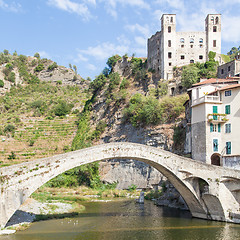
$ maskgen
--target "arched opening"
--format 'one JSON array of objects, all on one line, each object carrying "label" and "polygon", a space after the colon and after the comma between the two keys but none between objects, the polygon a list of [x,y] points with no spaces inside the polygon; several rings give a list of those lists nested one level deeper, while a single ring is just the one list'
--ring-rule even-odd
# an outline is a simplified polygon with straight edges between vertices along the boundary
[{"label": "arched opening", "polygon": [[[177,190],[184,199],[193,217],[208,219],[206,212],[197,196],[185,182],[180,171],[176,172],[175,171],[179,166],[176,160],[177,156],[167,151],[144,145],[125,142],[121,142],[119,143],[109,143],[67,153],[58,155],[44,159],[24,163],[26,171],[29,170],[26,174],[18,176],[14,174],[19,168],[18,164],[12,167],[10,177],[4,192],[2,195],[2,200],[0,204],[0,209],[4,209],[3,217],[0,220],[0,226],[5,226],[8,220],[26,199],[34,192],[45,183],[62,173],[73,168],[86,164],[104,160],[117,159],[131,159],[143,162],[148,164],[156,169],[166,177]],[[30,171],[35,164],[40,164],[41,166],[33,171],[35,172]],[[187,167],[189,159],[185,159]],[[9,203],[9,199],[13,199],[15,201]],[[20,177],[22,181],[18,181]]]},{"label": "arched opening", "polygon": [[215,154],[212,154],[211,159],[211,163],[212,165],[221,166],[221,156],[220,158],[221,155],[217,153],[213,153]]},{"label": "arched opening", "polygon": [[171,93],[170,93],[173,97],[175,94],[175,88],[173,86],[171,89]]}]

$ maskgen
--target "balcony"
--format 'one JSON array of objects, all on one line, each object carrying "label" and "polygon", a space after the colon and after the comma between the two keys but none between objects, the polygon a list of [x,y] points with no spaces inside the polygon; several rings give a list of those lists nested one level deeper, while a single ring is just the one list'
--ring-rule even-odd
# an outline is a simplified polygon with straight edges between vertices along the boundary
[{"label": "balcony", "polygon": [[207,121],[210,123],[224,123],[228,121],[229,119],[226,118],[227,115],[225,114],[214,113],[212,114],[208,114],[207,117]]},{"label": "balcony", "polygon": [[220,96],[206,95],[203,96],[199,98],[195,99],[192,100],[192,106],[198,105],[204,103],[222,103],[221,99],[220,101]]}]

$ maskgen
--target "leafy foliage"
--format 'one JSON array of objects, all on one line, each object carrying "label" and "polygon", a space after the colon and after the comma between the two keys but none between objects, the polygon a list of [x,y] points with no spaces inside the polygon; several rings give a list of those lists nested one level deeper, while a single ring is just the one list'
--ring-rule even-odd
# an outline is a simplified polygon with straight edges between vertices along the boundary
[{"label": "leafy foliage", "polygon": [[73,108],[74,105],[72,104],[67,103],[66,101],[60,100],[58,104],[55,108],[54,110],[54,114],[57,116],[64,116],[70,113],[72,108]]},{"label": "leafy foliage", "polygon": [[92,89],[95,94],[96,92],[102,90],[105,85],[107,81],[106,76],[102,74],[101,74],[95,78],[91,83],[90,85],[90,89]]},{"label": "leafy foliage", "polygon": [[107,64],[110,70],[111,73],[113,69],[113,68],[116,64],[121,58],[120,56],[116,54],[117,55],[115,55],[111,57],[107,60]]},{"label": "leafy foliage", "polygon": [[0,79],[0,86],[1,88],[4,87],[4,81]]},{"label": "leafy foliage", "polygon": [[39,64],[38,65],[34,70],[36,72],[40,72],[44,69],[44,65],[41,63]]},{"label": "leafy foliage", "polygon": [[142,125],[144,126],[149,125],[156,125],[160,123],[169,122],[175,121],[180,115],[184,110],[183,104],[186,100],[187,96],[183,95],[175,97],[165,97],[160,101],[155,98],[151,96],[146,97],[137,92],[130,100],[129,106],[124,109],[124,115],[125,121],[128,121],[132,123],[132,125],[136,127]]}]

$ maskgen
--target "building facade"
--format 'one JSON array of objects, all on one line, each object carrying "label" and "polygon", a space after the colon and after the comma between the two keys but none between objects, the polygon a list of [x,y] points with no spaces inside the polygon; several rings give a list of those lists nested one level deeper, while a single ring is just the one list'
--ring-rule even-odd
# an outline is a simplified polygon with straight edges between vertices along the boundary
[{"label": "building facade", "polygon": [[189,130],[186,136],[187,140],[186,141],[187,144],[186,149],[192,153],[192,157],[193,159],[202,161],[206,163],[240,169],[240,137],[239,139],[240,127],[239,125],[240,121],[240,78],[229,78],[227,79],[209,79],[193,85],[188,91],[190,99],[189,102],[191,115],[190,113]]},{"label": "building facade", "polygon": [[201,32],[176,32],[176,14],[163,14],[161,18],[161,31],[156,33],[152,37],[148,39],[148,68],[154,70],[158,74],[161,79],[169,80],[173,79],[173,67],[186,65],[198,62],[203,63],[208,60],[208,55],[209,51],[217,52],[216,57],[218,61],[221,60],[220,54],[221,54],[221,14],[210,14],[206,17],[205,24],[205,31]]},{"label": "building facade", "polygon": [[224,78],[238,76],[239,78],[240,74],[240,60],[238,59],[236,59],[232,61],[224,64],[218,67],[218,71],[217,74],[218,78]]}]

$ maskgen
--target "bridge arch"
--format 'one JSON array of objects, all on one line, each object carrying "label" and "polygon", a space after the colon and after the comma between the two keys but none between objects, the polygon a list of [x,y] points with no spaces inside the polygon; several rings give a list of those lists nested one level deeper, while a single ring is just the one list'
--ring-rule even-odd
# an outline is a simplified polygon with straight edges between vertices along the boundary
[{"label": "bridge arch", "polygon": [[192,216],[206,219],[209,218],[209,213],[199,197],[193,189],[186,179],[186,175],[199,175],[199,178],[204,179],[207,171],[214,172],[215,170],[215,166],[203,164],[190,159],[184,158],[166,151],[140,144],[128,143],[121,142],[119,143],[112,143],[100,145],[76,151],[58,155],[51,157],[11,166],[11,167],[0,168],[0,180],[1,184],[0,199],[0,225],[4,227],[8,220],[26,199],[37,189],[45,183],[60,174],[75,167],[90,163],[97,161],[113,159],[132,159],[144,162],[148,164],[156,169],[168,178],[168,179],[180,193],[188,206]]}]

